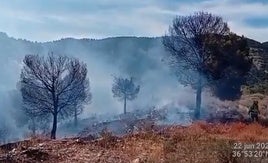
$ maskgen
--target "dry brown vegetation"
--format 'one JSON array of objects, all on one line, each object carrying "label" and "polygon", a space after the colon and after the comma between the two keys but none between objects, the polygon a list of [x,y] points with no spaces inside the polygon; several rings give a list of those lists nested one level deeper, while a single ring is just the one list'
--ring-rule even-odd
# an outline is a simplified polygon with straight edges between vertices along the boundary
[{"label": "dry brown vegetation", "polygon": [[102,138],[98,139],[94,139],[90,137],[86,138],[74,138],[55,140],[33,138],[33,139],[1,146],[0,155],[1,161],[6,162],[109,162],[113,163],[128,162],[139,163],[143,162],[162,163],[195,162],[205,163],[239,162],[243,163],[252,162],[267,162],[268,160],[266,157],[260,158],[247,158],[243,157],[239,158],[232,157],[234,143],[239,142],[246,144],[257,142],[268,142],[268,129],[256,123],[250,124],[239,123],[221,124],[212,124],[204,122],[197,122],[188,127],[176,126],[152,126],[153,130],[142,131],[136,134],[130,134],[120,138],[113,136],[107,131],[102,133]]}]

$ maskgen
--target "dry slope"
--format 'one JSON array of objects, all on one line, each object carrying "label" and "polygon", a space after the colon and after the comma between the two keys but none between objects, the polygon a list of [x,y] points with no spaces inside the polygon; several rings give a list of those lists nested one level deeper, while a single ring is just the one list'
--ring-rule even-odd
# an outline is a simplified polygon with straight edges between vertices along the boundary
[{"label": "dry slope", "polygon": [[[102,138],[95,140],[90,137],[82,138],[73,138],[57,140],[41,139],[33,139],[1,146],[0,157],[0,161],[5,162],[82,162],[102,162],[109,163],[131,162],[135,163],[144,162],[165,162],[169,163],[186,162],[205,162],[209,163],[234,162],[239,162],[243,163],[250,162],[268,162],[267,156],[259,157],[232,157],[234,149],[234,143],[242,142],[245,145],[260,142],[268,142],[268,129],[258,124],[245,124],[241,123],[221,124],[211,124],[204,122],[197,122],[188,127],[176,126],[167,126],[163,127],[157,126],[152,130],[142,131],[137,134],[131,134],[120,138],[115,137],[108,133],[104,134]],[[268,149],[261,150],[268,153]]]}]

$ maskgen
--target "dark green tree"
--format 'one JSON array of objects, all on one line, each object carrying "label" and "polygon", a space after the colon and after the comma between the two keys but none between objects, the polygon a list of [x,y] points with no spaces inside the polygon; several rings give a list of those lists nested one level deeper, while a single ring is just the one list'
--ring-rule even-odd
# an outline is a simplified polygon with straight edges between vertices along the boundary
[{"label": "dark green tree", "polygon": [[[240,70],[245,72],[249,69],[242,70],[243,65],[249,66],[250,64],[249,59],[244,59],[248,54],[248,49],[244,41],[237,42],[237,37],[231,33],[226,21],[225,23],[222,18],[213,14],[204,12],[199,12],[188,16],[178,16],[173,20],[173,24],[170,26],[168,34],[162,38],[164,46],[168,52],[168,62],[178,76],[180,82],[185,85],[191,85],[196,91],[196,101],[195,118],[200,119],[201,102],[202,92],[207,85],[211,86],[211,82],[227,77],[229,78],[235,74],[239,74]],[[234,70],[234,73],[230,73],[230,70]],[[216,83],[214,88],[218,88]],[[213,89],[215,94],[217,89]],[[236,64],[235,60],[239,60]],[[244,63],[241,66],[240,63]]]}]

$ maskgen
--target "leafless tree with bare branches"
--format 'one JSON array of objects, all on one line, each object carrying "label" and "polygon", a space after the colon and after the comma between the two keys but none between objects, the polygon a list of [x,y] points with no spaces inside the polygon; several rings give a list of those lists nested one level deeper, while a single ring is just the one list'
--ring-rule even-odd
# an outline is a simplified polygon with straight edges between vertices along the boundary
[{"label": "leafless tree with bare branches", "polygon": [[87,69],[85,64],[74,58],[70,58],[65,56],[55,55],[52,53],[47,56],[48,57],[44,57],[37,55],[26,55],[23,61],[24,65],[21,74],[20,84],[22,96],[23,98],[24,108],[28,114],[35,116],[46,116],[52,115],[52,119],[53,123],[51,133],[51,139],[56,139],[57,122],[59,116],[66,117],[73,116],[78,105],[82,105],[87,103],[91,101],[91,96],[89,84],[89,80],[87,77]]}]

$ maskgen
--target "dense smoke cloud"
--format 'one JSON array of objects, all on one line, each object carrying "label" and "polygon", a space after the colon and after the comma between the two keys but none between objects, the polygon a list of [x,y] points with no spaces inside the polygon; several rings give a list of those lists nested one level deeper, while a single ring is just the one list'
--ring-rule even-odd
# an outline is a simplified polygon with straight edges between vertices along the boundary
[{"label": "dense smoke cloud", "polygon": [[[24,114],[21,110],[21,99],[19,90],[16,89],[20,74],[23,59],[26,54],[33,54],[46,55],[52,52],[55,54],[65,55],[75,57],[86,63],[88,68],[88,75],[90,82],[91,92],[93,97],[91,104],[85,107],[84,112],[80,117],[85,118],[95,114],[119,114],[123,112],[123,104],[113,97],[111,89],[113,81],[113,76],[128,77],[134,77],[135,82],[142,87],[136,100],[127,103],[127,111],[131,111],[139,109],[147,109],[153,106],[160,108],[172,103],[176,107],[182,106],[187,107],[194,104],[194,92],[189,88],[181,86],[167,65],[161,61],[166,53],[163,49],[160,38],[135,38],[131,37],[127,38],[110,38],[102,40],[91,40],[85,39],[81,40],[69,39],[65,39],[57,41],[44,43],[36,43],[20,40],[15,40],[4,35],[0,37],[1,58],[0,62],[2,69],[0,73],[0,79],[1,117],[5,117],[5,120],[2,118],[10,127],[10,129],[18,131],[25,131],[26,125],[18,125],[17,118],[25,122],[20,124],[26,124],[28,120],[24,118]],[[14,111],[18,114],[14,117]],[[13,91],[12,95],[9,93]]]}]

